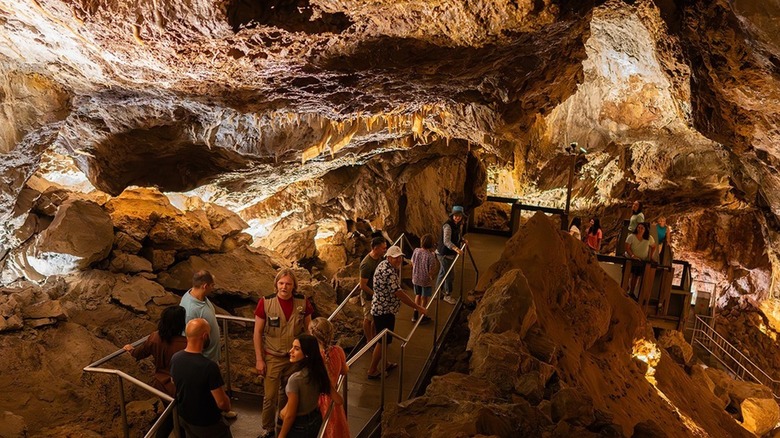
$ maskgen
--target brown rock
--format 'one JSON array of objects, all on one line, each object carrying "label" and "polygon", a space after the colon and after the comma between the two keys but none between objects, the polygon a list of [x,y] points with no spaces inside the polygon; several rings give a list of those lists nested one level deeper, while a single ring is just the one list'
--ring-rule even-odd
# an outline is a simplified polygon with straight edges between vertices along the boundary
[{"label": "brown rock", "polygon": [[67,200],[58,210],[54,220],[48,228],[36,237],[35,242],[27,251],[27,261],[31,267],[41,274],[47,276],[52,275],[65,274],[85,269],[95,262],[108,256],[113,243],[113,227],[109,216],[101,207],[92,202],[77,200]]},{"label": "brown rock", "polygon": [[23,417],[14,414],[14,413],[8,411],[0,412],[0,437],[7,438],[23,438],[27,437],[27,427]]},{"label": "brown rock", "polygon": [[148,247],[143,249],[142,256],[151,262],[153,271],[158,271],[166,269],[174,263],[176,251],[174,250],[164,250],[149,248]]},{"label": "brown rock", "polygon": [[276,275],[276,270],[269,255],[249,247],[240,247],[228,253],[222,254],[205,254],[201,256],[193,256],[186,260],[159,274],[158,280],[160,284],[169,289],[187,291],[191,286],[193,273],[202,269],[208,270],[214,275],[216,282],[216,293],[220,293],[241,296],[247,298],[257,298],[274,292],[274,279]]},{"label": "brown rock", "polygon": [[554,395],[551,400],[551,417],[553,422],[564,421],[574,425],[587,426],[594,422],[595,418],[592,399],[580,390],[573,388],[563,388]]},{"label": "brown rock", "polygon": [[478,378],[494,382],[504,391],[508,392],[514,390],[521,361],[519,348],[521,340],[518,334],[511,331],[499,333],[484,333],[474,341],[470,363],[470,374]]},{"label": "brown rock", "polygon": [[252,245],[256,246],[261,245],[278,252],[284,257],[293,260],[297,260],[313,257],[316,253],[315,237],[317,233],[317,225],[304,225],[296,218],[291,215],[279,221],[268,236],[258,240]]},{"label": "brown rock", "polygon": [[142,249],[142,245],[140,242],[129,235],[119,230],[115,235],[114,243],[114,247],[119,251],[124,252],[130,254],[136,254]]},{"label": "brown rock", "polygon": [[228,209],[219,205],[208,202],[205,206],[205,212],[210,225],[216,234],[220,236],[224,239],[236,235],[250,226],[239,216],[239,215]]},{"label": "brown rock", "polygon": [[155,297],[161,297],[166,295],[165,289],[157,283],[141,277],[133,276],[135,277],[125,277],[119,280],[111,291],[111,297],[116,300],[121,304],[128,307],[137,312],[145,313],[147,310],[146,304]]},{"label": "brown rock", "polygon": [[520,338],[524,337],[529,329],[537,320],[536,316],[534,299],[527,282],[524,276],[520,270],[511,270],[506,273],[486,291],[479,306],[469,317],[469,327],[472,334],[467,349],[473,349],[476,338],[481,333],[499,333],[510,331],[517,333]]},{"label": "brown rock", "polygon": [[24,319],[31,318],[29,319],[50,318],[56,320],[67,320],[67,315],[59,300],[48,300],[46,301],[40,302],[30,306],[25,306],[23,310]]},{"label": "brown rock", "polygon": [[125,190],[122,194],[106,203],[105,207],[110,213],[114,226],[138,241],[142,241],[146,238],[157,247],[166,249],[212,251],[218,251],[222,243],[222,238],[211,229],[206,213],[201,210],[192,211],[184,213],[173,206],[165,195],[154,189],[147,189],[138,188]]},{"label": "brown rock", "polygon": [[129,273],[131,274],[141,272],[150,272],[153,270],[152,263],[148,260],[142,257],[133,254],[121,253],[115,252],[109,266],[109,271],[117,273]]},{"label": "brown rock", "polygon": [[686,342],[682,333],[676,330],[664,330],[660,337],[658,339],[658,346],[665,348],[668,353],[679,363],[682,365],[688,365],[693,357],[693,350],[690,344]]}]

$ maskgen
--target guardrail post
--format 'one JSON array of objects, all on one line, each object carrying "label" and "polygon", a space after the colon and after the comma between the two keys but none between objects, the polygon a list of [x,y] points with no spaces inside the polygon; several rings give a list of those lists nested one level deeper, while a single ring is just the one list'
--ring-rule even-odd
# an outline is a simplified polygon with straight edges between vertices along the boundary
[{"label": "guardrail post", "polygon": [[119,390],[120,400],[120,411],[122,419],[124,437],[127,438],[130,436],[129,431],[125,401],[125,395],[123,385],[123,380],[121,376],[117,374],[116,376],[117,378]]},{"label": "guardrail post", "polygon": [[435,349],[437,344],[438,332],[439,307],[440,296],[438,298],[438,293],[441,293],[440,289],[436,289],[439,292],[434,294],[432,298],[435,302],[434,316],[433,339],[433,345],[432,349]]},{"label": "guardrail post", "polygon": [[460,299],[463,300],[464,298],[464,282],[465,260],[465,249],[464,247],[463,253],[459,255],[461,259],[460,280]]},{"label": "guardrail post", "polygon": [[229,337],[228,320],[224,319],[222,321],[225,349],[226,378],[227,394],[232,397],[232,386],[231,369],[231,365],[229,349]]},{"label": "guardrail post", "polygon": [[382,413],[384,409],[385,397],[385,385],[386,381],[387,361],[387,333],[386,331],[381,340],[382,361],[381,372],[380,406],[379,409]]},{"label": "guardrail post", "polygon": [[400,348],[399,369],[399,382],[398,399],[398,403],[402,402],[403,387],[404,367],[404,359],[406,343],[402,343]]}]

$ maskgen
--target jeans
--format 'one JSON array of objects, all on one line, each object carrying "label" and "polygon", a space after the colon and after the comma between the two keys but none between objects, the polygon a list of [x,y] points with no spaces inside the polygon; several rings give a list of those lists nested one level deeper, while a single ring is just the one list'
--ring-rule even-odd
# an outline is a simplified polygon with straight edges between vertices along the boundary
[{"label": "jeans", "polygon": [[321,413],[319,409],[316,409],[309,414],[297,416],[291,429],[288,435],[289,438],[316,438],[323,421]]},{"label": "jeans", "polygon": [[448,273],[449,275],[444,276],[453,264],[456,256],[443,256],[437,254],[437,257],[440,264],[440,268],[437,280],[437,285],[441,284],[443,280],[444,283],[442,287],[443,293],[446,295],[450,295],[452,293],[454,277],[454,269]]}]

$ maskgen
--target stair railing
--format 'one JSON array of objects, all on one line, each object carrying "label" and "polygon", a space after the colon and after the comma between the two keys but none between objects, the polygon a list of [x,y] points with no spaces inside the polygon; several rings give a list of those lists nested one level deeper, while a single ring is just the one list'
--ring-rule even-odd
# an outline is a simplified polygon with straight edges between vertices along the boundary
[{"label": "stair railing", "polygon": [[702,315],[696,315],[691,343],[694,347],[698,345],[704,349],[731,373],[737,379],[754,382],[769,387],[776,399],[780,399],[780,382],[770,376],[715,330],[705,319]]}]

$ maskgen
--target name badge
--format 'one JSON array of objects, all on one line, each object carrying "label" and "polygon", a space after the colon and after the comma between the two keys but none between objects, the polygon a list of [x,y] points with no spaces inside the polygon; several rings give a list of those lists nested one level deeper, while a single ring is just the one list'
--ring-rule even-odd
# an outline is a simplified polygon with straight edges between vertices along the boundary
[{"label": "name badge", "polygon": [[280,317],[270,317],[268,318],[269,322],[269,327],[276,327],[276,328],[280,327]]}]

